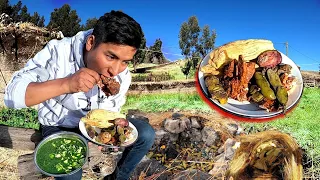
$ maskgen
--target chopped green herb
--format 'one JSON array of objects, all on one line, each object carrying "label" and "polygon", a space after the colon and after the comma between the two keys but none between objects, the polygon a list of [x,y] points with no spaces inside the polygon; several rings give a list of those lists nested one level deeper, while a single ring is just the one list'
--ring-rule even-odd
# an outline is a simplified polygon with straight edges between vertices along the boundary
[{"label": "chopped green herb", "polygon": [[76,169],[81,167],[84,163],[85,159],[84,159],[86,152],[85,148],[85,144],[81,141],[77,139],[65,138],[56,138],[42,145],[38,151],[37,158],[37,162],[41,169],[49,173],[54,174],[63,174],[68,173]]}]

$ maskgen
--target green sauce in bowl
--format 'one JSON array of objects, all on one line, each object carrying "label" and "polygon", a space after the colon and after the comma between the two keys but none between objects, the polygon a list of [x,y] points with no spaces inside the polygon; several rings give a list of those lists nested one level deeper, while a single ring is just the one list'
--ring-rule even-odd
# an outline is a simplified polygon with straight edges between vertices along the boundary
[{"label": "green sauce in bowl", "polygon": [[78,170],[83,166],[86,161],[87,151],[87,146],[82,139],[78,137],[79,135],[68,133],[66,134],[61,133],[52,135],[45,139],[38,145],[35,156],[35,161],[39,169],[48,175],[59,175],[68,174],[76,170]]}]

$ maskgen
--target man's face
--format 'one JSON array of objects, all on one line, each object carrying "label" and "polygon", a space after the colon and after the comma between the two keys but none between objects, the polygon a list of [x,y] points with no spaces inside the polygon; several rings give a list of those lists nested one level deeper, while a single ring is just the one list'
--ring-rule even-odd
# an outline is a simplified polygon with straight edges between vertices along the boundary
[{"label": "man's face", "polygon": [[136,52],[136,48],[126,45],[120,45],[109,43],[102,43],[100,44],[96,47],[94,47],[94,36],[90,36],[87,41],[85,49],[86,51],[84,58],[85,63],[87,68],[91,69],[95,71],[100,74],[102,74],[107,77],[112,77],[117,75],[123,71],[124,71],[130,61],[132,61],[133,57],[134,56]]}]

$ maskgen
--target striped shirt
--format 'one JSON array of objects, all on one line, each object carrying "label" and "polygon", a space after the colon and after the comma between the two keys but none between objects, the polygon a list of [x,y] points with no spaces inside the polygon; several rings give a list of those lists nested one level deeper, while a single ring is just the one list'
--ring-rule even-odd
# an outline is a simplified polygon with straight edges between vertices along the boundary
[{"label": "striped shirt", "polygon": [[[24,68],[14,73],[5,90],[5,98],[4,100],[7,107],[19,109],[27,107],[25,103],[25,95],[28,84],[32,82],[44,82],[50,80],[67,77],[73,74],[81,68],[85,67],[83,59],[83,47],[88,36],[92,33],[92,29],[87,31],[82,31],[71,37],[66,37],[61,40],[52,40],[48,42],[46,46],[27,62]],[[114,78],[120,83],[120,90],[118,94],[106,97],[97,85],[87,93],[82,92],[70,94],[64,94],[53,98],[43,102],[38,105],[38,118],[40,123],[44,125],[71,127],[77,127],[79,122],[80,118],[87,114],[87,112],[93,109],[104,109],[112,111],[119,112],[121,107],[125,102],[125,97],[131,83],[131,76],[128,67]]]}]

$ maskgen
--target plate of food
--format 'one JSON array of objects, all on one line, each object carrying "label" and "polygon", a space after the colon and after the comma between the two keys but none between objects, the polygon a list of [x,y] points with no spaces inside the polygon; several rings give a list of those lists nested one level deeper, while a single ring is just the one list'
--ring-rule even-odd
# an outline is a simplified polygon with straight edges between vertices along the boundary
[{"label": "plate of food", "polygon": [[303,82],[301,73],[297,65],[288,57],[273,47],[272,41],[263,39],[248,39],[235,41],[225,44],[213,50],[201,61],[197,76],[197,81],[201,91],[200,92],[208,99],[211,106],[217,107],[227,113],[240,117],[252,119],[259,119],[272,118],[283,114],[294,107],[300,100],[303,90]]},{"label": "plate of food", "polygon": [[79,123],[79,128],[82,134],[88,139],[94,143],[103,146],[110,148],[122,147],[126,147],[131,145],[137,140],[138,136],[138,132],[136,128],[132,123],[127,120],[125,115],[119,113],[106,110],[102,109],[96,109],[88,112],[86,116],[82,118]]}]

